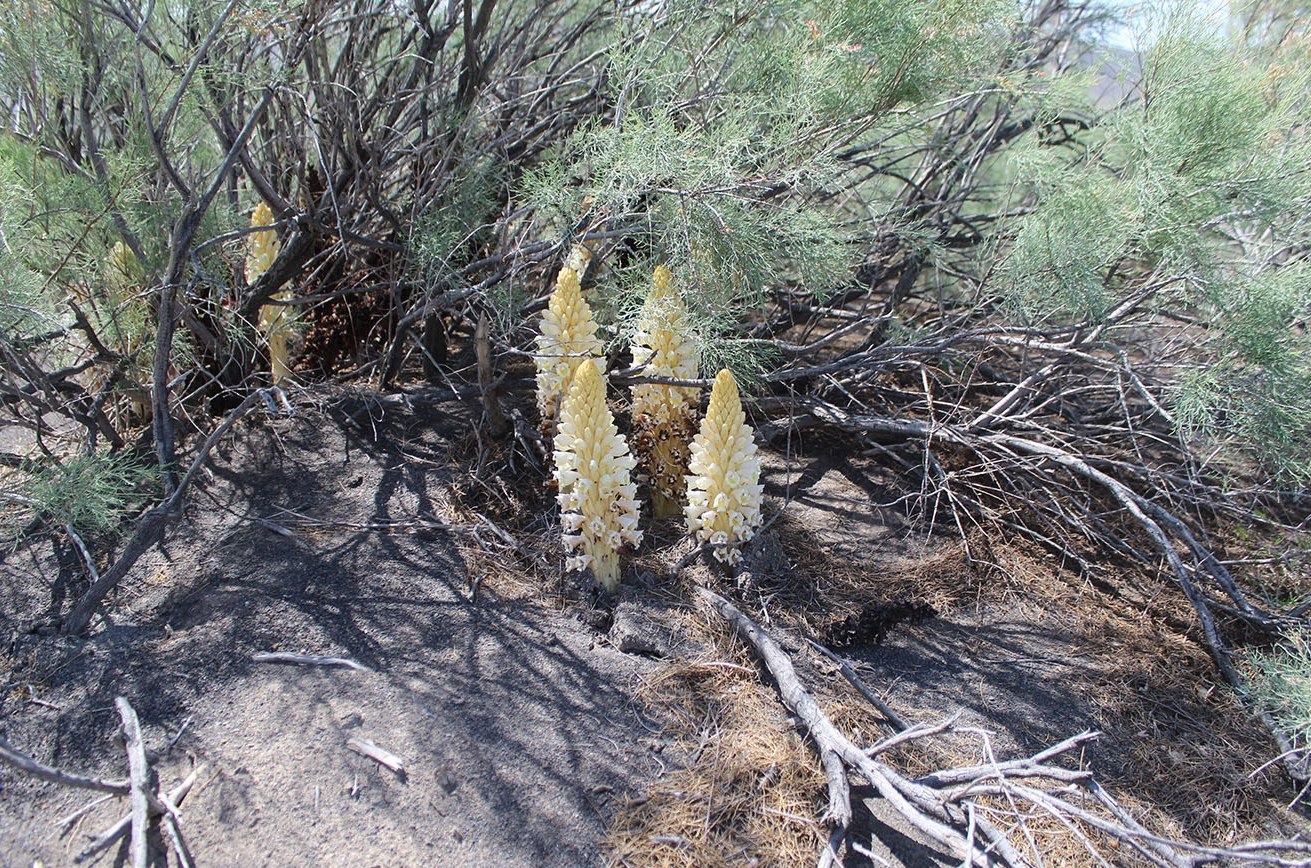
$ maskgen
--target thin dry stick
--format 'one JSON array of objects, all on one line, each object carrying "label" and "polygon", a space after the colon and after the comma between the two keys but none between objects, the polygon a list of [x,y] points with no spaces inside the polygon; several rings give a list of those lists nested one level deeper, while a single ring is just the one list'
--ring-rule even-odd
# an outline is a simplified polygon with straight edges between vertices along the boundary
[{"label": "thin dry stick", "polygon": [[115,798],[115,794],[107,794],[97,798],[80,808],[69,814],[54,821],[51,825],[57,828],[63,828],[70,825],[90,811],[109,800]]},{"label": "thin dry stick", "polygon": [[[77,863],[81,863],[93,858],[111,846],[128,831],[132,821],[131,814],[121,819],[107,830],[94,838],[82,852],[73,860]],[[180,805],[199,779],[208,769],[208,764],[202,763],[191,772],[184,781],[168,793],[166,797],[161,795],[159,801],[175,806]]]},{"label": "thin dry stick", "polygon": [[808,639],[809,644],[816,650],[838,666],[841,673],[853,687],[865,697],[883,716],[891,728],[898,732],[903,732],[910,729],[910,725],[886,703],[864,684],[851,666],[831,651],[812,639]]},{"label": "thin dry stick", "polygon": [[352,738],[347,741],[347,747],[351,750],[375,761],[399,775],[405,775],[404,759],[397,755],[380,747],[371,741],[356,738]]},{"label": "thin dry stick", "polygon": [[312,666],[333,667],[343,667],[365,672],[373,671],[353,659],[330,656],[305,655],[286,652],[260,652],[252,656],[253,662],[277,663]]},{"label": "thin dry stick", "polygon": [[148,842],[150,795],[148,784],[150,769],[144,750],[138,717],[128,701],[122,697],[116,697],[115,704],[122,720],[125,744],[129,762],[131,781],[131,838],[130,851],[133,868],[146,868],[149,859]]},{"label": "thin dry stick", "polygon": [[927,814],[919,806],[911,803],[893,781],[896,776],[889,768],[868,758],[834,727],[813,697],[801,684],[788,656],[763,629],[724,598],[704,587],[698,587],[697,594],[714,608],[757,653],[773,678],[783,702],[805,725],[822,757],[826,753],[838,755],[843,763],[824,762],[829,791],[829,807],[825,815],[828,821],[845,830],[849,825],[851,815],[849,782],[843,769],[846,763],[857,769],[897,810],[922,832],[945,847],[956,857],[981,865],[986,863],[982,856],[967,849],[963,838],[941,820]]}]

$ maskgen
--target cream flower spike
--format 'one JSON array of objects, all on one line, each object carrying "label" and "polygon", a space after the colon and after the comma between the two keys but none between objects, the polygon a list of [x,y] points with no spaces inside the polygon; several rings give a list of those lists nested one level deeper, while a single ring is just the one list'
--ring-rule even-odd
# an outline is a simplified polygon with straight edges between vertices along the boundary
[{"label": "cream flower spike", "polygon": [[[122,241],[116,241],[107,257],[105,265],[106,277],[112,289],[120,296],[127,290],[135,287],[140,281],[141,267],[133,251]],[[116,298],[115,303],[121,303],[124,299]]]},{"label": "cream flower spike", "polygon": [[684,512],[688,528],[701,542],[714,544],[713,556],[722,562],[736,566],[741,560],[740,544],[751,539],[761,524],[761,498],[760,471],[753,431],[746,423],[735,378],[726,368],[716,375],[707,413],[692,444],[687,480],[688,497]]},{"label": "cream flower spike", "polygon": [[567,569],[592,569],[595,578],[608,591],[614,592],[620,582],[619,551],[625,545],[636,547],[641,544],[642,532],[637,528],[639,512],[632,472],[635,463],[606,403],[604,378],[595,364],[580,365],[562,407],[554,445],[555,479],[558,485],[565,548],[576,553],[566,560]]},{"label": "cream flower spike", "polygon": [[592,250],[583,243],[577,243],[572,246],[568,259],[565,264],[567,268],[572,268],[578,275],[580,282],[585,277],[588,266],[593,256]]},{"label": "cream flower spike", "polygon": [[[250,224],[252,229],[259,229],[249,235],[246,263],[247,284],[253,284],[272,267],[280,250],[271,209],[266,203],[261,202],[253,209]],[[291,318],[285,305],[262,305],[259,316],[259,325],[265,336],[268,346],[272,378],[275,385],[284,381],[292,374],[287,346],[287,339]],[[279,293],[272,296],[273,300],[284,301],[289,297],[289,293]]]},{"label": "cream flower spike", "polygon": [[275,221],[270,207],[261,201],[252,211],[250,227],[259,231],[251,232],[248,237],[245,269],[247,284],[254,284],[273,264],[280,249],[276,231],[273,227]]},{"label": "cream flower spike", "polygon": [[[701,395],[697,388],[640,383],[632,388],[633,428],[632,438],[641,473],[651,490],[653,514],[661,518],[679,515],[684,497],[689,443],[696,430],[695,409]],[[699,374],[695,348],[688,336],[686,309],[667,266],[659,265],[653,273],[653,288],[644,305],[632,342],[634,365],[646,365],[645,375],[692,380]]]},{"label": "cream flower spike", "polygon": [[590,357],[599,374],[604,373],[604,362],[600,357],[603,349],[591,311],[582,295],[577,271],[567,266],[558,273],[556,287],[542,316],[537,344],[537,400],[544,435],[553,436],[561,402],[579,367]]}]

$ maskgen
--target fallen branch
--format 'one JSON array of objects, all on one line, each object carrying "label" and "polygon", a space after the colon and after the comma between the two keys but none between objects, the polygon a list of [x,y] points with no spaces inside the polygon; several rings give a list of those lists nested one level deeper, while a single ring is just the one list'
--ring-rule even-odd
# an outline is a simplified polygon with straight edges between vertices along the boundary
[{"label": "fallen branch", "polygon": [[[699,587],[696,593],[728,621],[741,638],[753,647],[774,679],[779,693],[785,704],[804,724],[819,752],[828,784],[829,800],[825,818],[837,828],[846,829],[851,821],[850,785],[845,772],[844,754],[860,755],[861,751],[844,737],[828,719],[814,698],[802,685],[787,654],[763,629],[724,598],[704,587]],[[923,820],[924,831],[937,835],[939,831],[933,823],[908,806],[913,822]],[[952,852],[962,855],[966,852],[952,843]]]},{"label": "fallen branch", "polygon": [[257,662],[329,667],[342,667],[366,672],[373,671],[353,659],[339,657],[327,656],[304,655],[287,652],[261,652],[253,655],[252,660]]},{"label": "fallen branch", "polygon": [[886,703],[864,684],[851,666],[828,649],[812,639],[808,639],[809,645],[839,667],[840,672],[854,688],[882,714],[889,726],[897,732],[903,732],[910,729],[910,725]]},{"label": "fallen branch", "polygon": [[129,762],[131,786],[131,834],[130,855],[133,868],[146,868],[149,860],[148,844],[151,792],[149,785],[150,768],[144,750],[138,717],[127,700],[121,696],[116,698],[115,705],[122,721],[125,744]]},{"label": "fallen branch", "polygon": [[105,802],[115,797],[115,794],[106,794],[95,799],[80,808],[65,816],[60,818],[52,823],[52,826],[59,828],[65,828],[89,812]]},{"label": "fallen branch", "polygon": [[4,738],[0,736],[0,759],[26,773],[51,782],[84,789],[96,790],[124,796],[130,792],[130,782],[122,780],[106,780],[64,772],[45,765],[19,752]]},{"label": "fallen branch", "polygon": [[371,741],[354,738],[347,740],[347,748],[376,762],[402,777],[406,775],[403,759],[397,755],[378,746]]},{"label": "fallen branch", "polygon": [[[782,701],[803,724],[821,759],[829,789],[829,808],[824,817],[834,828],[819,860],[821,867],[839,864],[841,846],[864,849],[850,839],[850,774],[865,778],[885,801],[926,838],[965,865],[1023,868],[1042,864],[1041,855],[1025,856],[1010,838],[1022,831],[1031,848],[1034,840],[1025,825],[1029,816],[1051,816],[1067,828],[1099,864],[1110,864],[1086,830],[1092,829],[1161,868],[1188,868],[1220,862],[1306,868],[1311,865],[1311,844],[1298,841],[1261,841],[1228,848],[1208,847],[1170,839],[1150,832],[1098,785],[1090,770],[1053,765],[1051,761],[1070,754],[1099,737],[1099,732],[1082,732],[1028,757],[1004,761],[993,760],[987,732],[957,725],[955,719],[907,728],[866,749],[857,748],[828,718],[811,693],[802,684],[788,655],[762,627],[723,597],[701,586],[697,592],[753,649],[772,679]],[[941,733],[971,733],[983,737],[987,762],[932,772],[911,781],[877,758],[894,746]],[[984,797],[1004,798],[1008,832],[996,827],[987,817],[995,811]]]},{"label": "fallen branch", "polygon": [[[92,840],[88,846],[73,860],[78,864],[93,858],[110,847],[128,832],[132,819],[130,813]],[[166,805],[179,806],[208,768],[207,764],[201,763],[181,783],[166,794],[158,793],[158,799],[161,806]],[[152,806],[151,811],[157,810]]]}]

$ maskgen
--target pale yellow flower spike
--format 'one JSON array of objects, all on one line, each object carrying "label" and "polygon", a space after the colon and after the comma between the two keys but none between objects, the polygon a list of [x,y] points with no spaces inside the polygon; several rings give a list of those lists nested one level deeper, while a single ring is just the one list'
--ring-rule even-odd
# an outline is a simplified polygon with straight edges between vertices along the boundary
[{"label": "pale yellow flower spike", "polygon": [[106,261],[106,277],[111,289],[120,297],[113,298],[114,304],[121,304],[125,299],[125,295],[139,284],[141,269],[134,252],[122,241],[117,241],[112,247]]},{"label": "pale yellow flower spike", "polygon": [[590,357],[600,373],[604,373],[604,361],[599,358],[602,353],[602,344],[596,334],[597,328],[590,309],[582,296],[578,274],[575,270],[566,266],[559,271],[555,289],[543,314],[537,339],[537,400],[544,434],[552,436],[561,401],[578,368]]},{"label": "pale yellow flower spike", "polygon": [[716,375],[706,416],[692,444],[689,466],[687,502],[684,511],[688,529],[702,542],[714,544],[713,556],[722,562],[733,565],[741,561],[740,544],[751,539],[761,524],[761,498],[760,471],[753,431],[746,423],[735,378],[726,368]]},{"label": "pale yellow flower spike", "polygon": [[[253,211],[250,224],[252,228],[269,227],[249,234],[245,271],[248,284],[254,284],[273,264],[280,250],[271,209],[266,203],[260,202]],[[290,323],[287,306],[283,305],[264,305],[260,311],[260,325],[268,345],[272,377],[275,384],[283,381],[291,375],[287,345],[287,334]],[[283,301],[289,297],[288,292],[272,296],[274,300]]]},{"label": "pale yellow flower spike", "polygon": [[[642,475],[650,486],[653,512],[657,517],[666,518],[679,515],[684,496],[689,443],[695,431],[695,408],[700,399],[697,388],[650,384],[640,384],[633,387],[633,442]],[[644,305],[632,343],[634,365],[646,365],[643,374],[678,379],[694,379],[698,372],[695,348],[688,336],[686,309],[667,266],[659,265],[653,273],[653,288]]]},{"label": "pale yellow flower spike", "polygon": [[575,271],[581,281],[586,274],[587,268],[592,258],[593,254],[589,247],[583,244],[579,243],[573,245],[565,265]]},{"label": "pale yellow flower spike", "polygon": [[253,284],[272,266],[280,249],[276,231],[273,227],[275,221],[270,207],[261,201],[252,211],[250,225],[252,229],[261,229],[248,235],[246,263],[245,267],[247,284]]},{"label": "pale yellow flower spike", "polygon": [[592,569],[595,578],[608,591],[614,592],[620,582],[619,551],[624,546],[640,546],[643,533],[638,529],[639,511],[632,474],[634,461],[623,438],[619,434],[606,400],[603,376],[595,364],[580,365],[562,407],[554,445],[555,478],[559,489],[558,499],[562,512],[563,541],[567,550],[577,553],[567,558],[567,569]]}]

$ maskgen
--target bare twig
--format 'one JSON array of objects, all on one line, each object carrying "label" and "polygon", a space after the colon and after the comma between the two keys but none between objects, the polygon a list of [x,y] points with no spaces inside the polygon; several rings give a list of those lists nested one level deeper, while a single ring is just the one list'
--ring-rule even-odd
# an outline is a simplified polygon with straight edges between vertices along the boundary
[{"label": "bare twig", "polygon": [[404,777],[406,773],[404,760],[397,755],[380,747],[371,741],[357,738],[352,738],[347,741],[346,746],[353,751],[371,759],[400,776]]},{"label": "bare twig", "polygon": [[261,652],[253,655],[252,660],[257,662],[291,664],[296,665],[331,667],[342,667],[367,672],[372,670],[356,661],[348,658],[325,656],[305,655],[287,652]]},{"label": "bare twig", "polygon": [[[93,858],[110,847],[128,831],[132,823],[132,815],[129,814],[92,840],[84,850],[75,858],[74,862],[81,863]],[[208,764],[201,763],[177,786],[166,795],[159,793],[157,801],[161,809],[164,805],[179,806],[208,768]]]},{"label": "bare twig", "polygon": [[0,736],[0,759],[20,770],[44,780],[68,786],[101,791],[124,796],[130,792],[130,781],[116,780],[106,780],[63,772],[41,763],[19,752],[4,738]]},{"label": "bare twig", "polygon": [[838,666],[840,672],[856,690],[870,702],[883,716],[887,722],[895,731],[902,732],[909,729],[910,725],[886,703],[864,684],[851,666],[831,651],[812,639],[808,639],[809,644],[816,650]]}]

